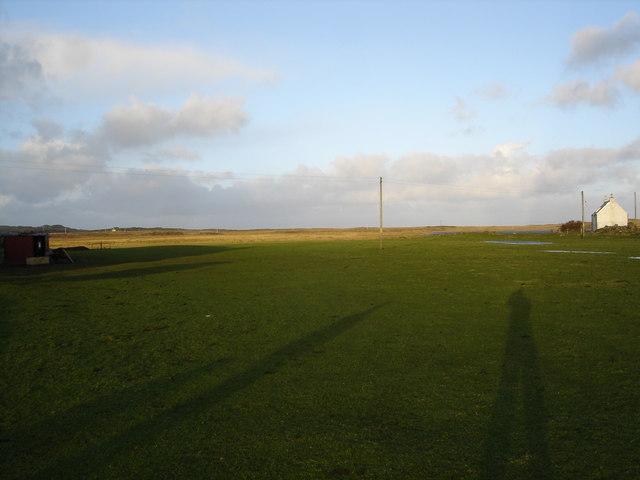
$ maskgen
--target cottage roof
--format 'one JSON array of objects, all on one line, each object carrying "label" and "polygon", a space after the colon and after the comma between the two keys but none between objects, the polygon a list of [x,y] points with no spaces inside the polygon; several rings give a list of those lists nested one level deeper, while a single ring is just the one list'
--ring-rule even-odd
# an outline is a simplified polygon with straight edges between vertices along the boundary
[{"label": "cottage roof", "polygon": [[615,205],[619,206],[615,200],[615,198],[613,194],[612,194],[608,197],[609,198],[605,197],[604,201],[600,207],[593,213],[596,214],[602,210],[603,208],[609,204]]}]

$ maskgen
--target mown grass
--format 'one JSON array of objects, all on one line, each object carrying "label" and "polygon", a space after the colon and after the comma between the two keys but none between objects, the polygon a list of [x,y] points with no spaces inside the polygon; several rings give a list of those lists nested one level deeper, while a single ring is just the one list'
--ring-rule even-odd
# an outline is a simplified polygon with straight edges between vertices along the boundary
[{"label": "mown grass", "polygon": [[[453,236],[387,240],[381,252],[376,241],[309,242],[220,246],[173,246],[74,252],[75,265],[0,269],[2,391],[0,447],[2,479],[156,478],[360,478],[383,479],[410,478],[638,478],[640,474],[640,389],[639,308],[640,267],[638,238],[466,234]],[[484,242],[505,239],[551,241],[554,245],[503,245]],[[547,253],[548,249],[612,251],[607,255]]]}]

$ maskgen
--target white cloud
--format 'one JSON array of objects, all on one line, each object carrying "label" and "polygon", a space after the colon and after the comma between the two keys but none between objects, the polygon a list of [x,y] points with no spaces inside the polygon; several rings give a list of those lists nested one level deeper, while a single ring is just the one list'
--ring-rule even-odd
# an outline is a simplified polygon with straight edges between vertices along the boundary
[{"label": "white cloud", "polygon": [[621,162],[635,161],[640,160],[640,136],[637,139],[615,151],[615,157],[617,162]]},{"label": "white cloud", "polygon": [[459,132],[461,134],[465,136],[469,136],[483,133],[487,130],[483,127],[478,125],[472,125],[465,128]]},{"label": "white cloud", "polygon": [[60,139],[45,138],[36,135],[25,140],[16,151],[0,150],[0,161],[2,161],[3,173],[0,177],[0,190],[10,195],[15,199],[35,205],[42,205],[76,193],[89,178],[103,171],[109,158],[99,145],[93,142],[90,138]]},{"label": "white cloud", "polygon": [[195,76],[204,81],[216,81],[228,77],[237,77],[256,82],[272,82],[277,76],[273,73],[251,68],[237,61],[206,53],[191,47],[180,47],[168,45],[144,45],[112,39],[102,39],[56,34],[43,34],[34,38],[38,45],[36,50],[41,58],[46,73],[62,78],[68,78],[82,72],[97,80],[105,81],[102,75],[136,77],[136,72],[144,72],[144,76],[151,76],[156,81],[174,81],[183,76]]},{"label": "white cloud", "polygon": [[493,150],[493,155],[497,157],[511,158],[513,157],[531,143],[531,140],[526,142],[509,142],[495,146]]},{"label": "white cloud", "polygon": [[387,172],[388,176],[397,180],[407,182],[425,182],[431,184],[448,184],[454,181],[464,172],[463,165],[464,162],[457,161],[456,157],[450,157],[420,152],[413,152],[402,156],[391,164]]},{"label": "white cloud", "polygon": [[560,107],[572,107],[581,104],[587,104],[595,106],[603,106],[610,107],[614,105],[616,101],[618,93],[616,87],[610,82],[602,81],[593,86],[583,80],[575,80],[570,82],[562,84],[556,86],[553,93],[545,99],[548,102]]},{"label": "white cloud", "polygon": [[25,100],[31,102],[41,91],[41,83],[43,78],[42,67],[40,63],[34,58],[30,54],[26,49],[19,45],[7,41],[0,37],[0,100]]},{"label": "white cloud", "polygon": [[634,51],[640,44],[640,24],[636,12],[630,12],[625,15],[614,25],[608,29],[596,26],[591,26],[581,29],[573,35],[571,43],[571,51],[569,59],[569,65],[578,66],[595,63],[606,59],[619,57]]},{"label": "white cloud", "polygon": [[[37,133],[27,138],[13,151],[0,149],[0,163],[2,170],[0,177],[0,191],[6,196],[34,207],[58,204],[85,197],[90,183],[94,178],[112,175],[110,150],[114,148],[125,148],[156,145],[176,137],[189,136],[213,136],[235,131],[247,121],[247,114],[241,109],[242,100],[225,98],[216,100],[191,95],[179,109],[166,108],[151,104],[144,104],[134,99],[132,105],[115,107],[105,115],[102,125],[92,131],[74,131],[68,134],[61,125],[48,118],[35,119],[31,122]],[[192,160],[198,158],[197,154],[188,150],[182,145],[174,145],[146,152],[146,160]],[[191,183],[210,184],[218,179],[204,172],[180,172],[174,169],[161,175],[192,177]],[[147,169],[144,173],[156,173]]]},{"label": "white cloud", "polygon": [[[455,120],[463,125],[460,130],[452,133],[452,135],[458,135],[469,136],[483,133],[486,131],[484,127],[473,122],[473,120],[477,118],[477,114],[472,108],[468,101],[456,95],[456,104],[451,108],[449,112]],[[497,83],[483,89],[475,90],[473,94],[484,96],[493,100],[498,98],[500,98],[492,95],[501,95],[500,90],[502,87]]]},{"label": "white cloud", "polygon": [[13,25],[5,31],[0,41],[0,64],[3,73],[0,77],[0,94],[15,96],[22,94],[34,82],[45,82],[54,89],[57,96],[77,98],[81,93],[98,94],[133,95],[158,91],[211,86],[210,84],[230,77],[251,82],[271,83],[279,77],[275,72],[251,67],[237,60],[224,57],[188,46],[164,45],[148,45],[116,39],[64,34],[30,30]]},{"label": "white cloud", "polygon": [[[575,33],[572,39],[572,49],[567,62],[570,67],[580,67],[590,65],[600,65],[606,61],[622,58],[640,48],[640,23],[636,12],[629,12],[619,21],[609,29],[596,26],[592,26],[584,28]],[[633,91],[640,92],[640,61],[630,65],[618,65],[613,73],[607,74],[604,79],[592,85],[583,79],[579,79],[557,85],[552,93],[544,100],[561,107],[571,107],[581,104],[611,107],[615,105],[619,96],[618,87],[621,83]]]},{"label": "white cloud", "polygon": [[635,91],[640,93],[640,61],[636,61],[636,62],[632,64],[627,66],[623,65],[617,67],[616,71],[614,76],[627,87]]},{"label": "white cloud", "polygon": [[38,118],[31,121],[32,126],[37,129],[38,136],[46,140],[62,137],[64,131],[64,127],[56,122],[49,118]]},{"label": "white cloud", "polygon": [[0,195],[0,213],[2,209],[11,203],[12,199],[10,196],[6,195]]},{"label": "white cloud", "polygon": [[360,153],[351,158],[342,156],[336,158],[332,163],[329,175],[339,178],[345,178],[349,179],[360,178],[374,178],[382,173],[385,165],[389,160],[389,156],[382,154],[366,154]]},{"label": "white cloud", "polygon": [[121,105],[113,108],[105,114],[102,128],[104,136],[107,142],[119,147],[134,147],[146,145],[150,145],[181,136],[193,136],[206,137],[224,134],[230,132],[235,132],[248,121],[248,115],[242,108],[243,103],[242,99],[230,98],[213,99],[200,97],[195,94],[188,98],[180,109],[172,109],[158,106],[152,103],[145,104],[135,98],[131,98],[131,105]]},{"label": "white cloud", "polygon": [[201,158],[198,153],[188,150],[185,146],[176,144],[162,148],[158,148],[146,153],[147,160],[154,162],[173,161],[184,160],[189,161],[198,160]]},{"label": "white cloud", "polygon": [[457,121],[461,122],[465,122],[470,120],[476,117],[476,113],[471,110],[467,102],[460,97],[456,97],[456,102],[455,106],[451,108],[450,112]]},{"label": "white cloud", "polygon": [[477,89],[473,92],[476,94],[485,97],[489,99],[496,100],[504,98],[507,94],[507,90],[501,83],[497,82],[493,82],[493,83],[482,88]]}]

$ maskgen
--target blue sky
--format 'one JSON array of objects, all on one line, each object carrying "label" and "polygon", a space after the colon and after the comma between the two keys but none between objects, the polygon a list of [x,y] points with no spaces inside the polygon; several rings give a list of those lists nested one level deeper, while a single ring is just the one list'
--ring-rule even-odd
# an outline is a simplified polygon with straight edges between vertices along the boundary
[{"label": "blue sky", "polygon": [[374,226],[377,221],[378,177],[384,177],[385,223],[390,226],[435,225],[499,225],[562,222],[580,217],[580,190],[585,190],[588,211],[596,209],[605,194],[615,193],[619,203],[633,215],[633,193],[638,187],[640,152],[640,10],[636,1],[477,1],[473,2],[393,1],[311,1],[69,2],[20,0],[0,3],[0,224],[64,224],[85,229],[132,225],[201,228],[253,228]]}]

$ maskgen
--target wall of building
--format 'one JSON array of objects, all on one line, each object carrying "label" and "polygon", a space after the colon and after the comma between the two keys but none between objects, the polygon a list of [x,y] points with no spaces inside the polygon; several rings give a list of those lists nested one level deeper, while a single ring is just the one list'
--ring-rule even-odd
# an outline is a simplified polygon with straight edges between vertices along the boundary
[{"label": "wall of building", "polygon": [[27,259],[31,257],[46,257],[49,248],[47,235],[2,235],[0,238],[0,264],[9,265],[23,265],[27,264]]},{"label": "wall of building", "polygon": [[628,216],[625,210],[616,203],[614,202],[609,202],[593,215],[592,222],[595,221],[594,229],[599,229],[608,226],[612,226],[616,225],[621,226],[626,226],[628,223]]}]

